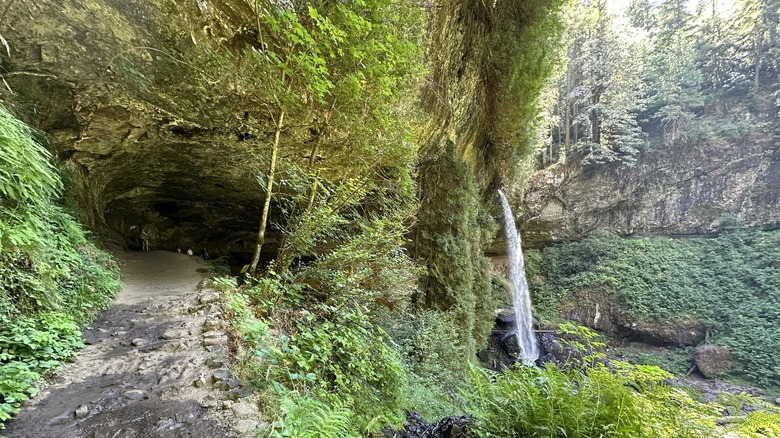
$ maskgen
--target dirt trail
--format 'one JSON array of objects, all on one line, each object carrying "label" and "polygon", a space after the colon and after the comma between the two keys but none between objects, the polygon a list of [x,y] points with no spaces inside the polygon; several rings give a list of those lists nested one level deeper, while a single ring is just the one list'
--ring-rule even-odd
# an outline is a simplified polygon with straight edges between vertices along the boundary
[{"label": "dirt trail", "polygon": [[227,336],[222,329],[221,310],[217,294],[209,290],[198,290],[198,285],[205,277],[208,268],[200,258],[160,251],[146,252],[127,252],[118,255],[125,285],[110,309],[102,313],[83,334],[86,345],[73,362],[65,364],[16,418],[7,423],[7,430],[0,432],[11,438],[72,438],[189,437],[198,438],[251,436],[260,424],[257,407],[245,398],[251,392],[231,376],[226,357]]}]

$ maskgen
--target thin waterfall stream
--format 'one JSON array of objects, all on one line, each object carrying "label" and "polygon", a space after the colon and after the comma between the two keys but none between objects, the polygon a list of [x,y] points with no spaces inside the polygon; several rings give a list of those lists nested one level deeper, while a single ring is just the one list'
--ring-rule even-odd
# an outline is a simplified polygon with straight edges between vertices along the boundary
[{"label": "thin waterfall stream", "polygon": [[529,365],[534,363],[539,358],[539,351],[535,335],[533,331],[533,325],[530,295],[524,267],[524,260],[521,248],[521,241],[510,206],[506,197],[502,191],[498,190],[503,209],[509,261],[508,272],[515,315],[517,339],[521,350],[521,359],[523,363]]}]

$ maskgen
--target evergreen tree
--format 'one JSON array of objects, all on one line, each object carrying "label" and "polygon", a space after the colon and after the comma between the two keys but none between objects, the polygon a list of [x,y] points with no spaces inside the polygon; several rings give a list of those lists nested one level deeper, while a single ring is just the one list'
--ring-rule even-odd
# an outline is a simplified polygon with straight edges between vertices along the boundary
[{"label": "evergreen tree", "polygon": [[641,110],[643,103],[640,75],[641,65],[632,50],[633,46],[622,41],[616,28],[613,15],[607,11],[605,0],[592,3],[579,3],[569,11],[567,32],[564,37],[569,46],[567,50],[568,62],[565,73],[557,80],[559,84],[559,100],[557,104],[560,127],[557,133],[558,155],[566,155],[572,152],[581,159],[581,164],[589,164],[620,161],[630,165],[634,163],[636,154],[643,144],[642,133],[635,116]]},{"label": "evergreen tree", "polygon": [[644,56],[644,81],[648,91],[646,112],[652,127],[661,134],[665,145],[670,146],[679,141],[686,141],[694,128],[693,123],[702,111],[704,100],[701,92],[702,76],[697,64],[696,39],[693,31],[694,15],[688,11],[684,0],[665,0],[655,8],[649,7],[646,1],[633,2],[628,11],[633,24],[647,32],[648,38]]}]

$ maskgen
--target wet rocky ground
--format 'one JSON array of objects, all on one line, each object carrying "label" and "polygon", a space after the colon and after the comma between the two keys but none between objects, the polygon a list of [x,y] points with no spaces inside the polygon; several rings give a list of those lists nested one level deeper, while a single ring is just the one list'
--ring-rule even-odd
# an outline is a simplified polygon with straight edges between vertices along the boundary
[{"label": "wet rocky ground", "polygon": [[216,292],[198,287],[209,271],[207,264],[196,257],[160,251],[148,252],[127,252],[119,255],[125,285],[111,308],[103,312],[83,334],[86,346],[71,362],[66,364],[43,385],[40,392],[0,434],[13,438],[38,438],[63,437],[76,438],[189,437],[196,438],[257,436],[257,430],[265,425],[255,404],[251,402],[251,389],[242,386],[232,375],[227,358],[227,335],[224,330],[220,300]]}]

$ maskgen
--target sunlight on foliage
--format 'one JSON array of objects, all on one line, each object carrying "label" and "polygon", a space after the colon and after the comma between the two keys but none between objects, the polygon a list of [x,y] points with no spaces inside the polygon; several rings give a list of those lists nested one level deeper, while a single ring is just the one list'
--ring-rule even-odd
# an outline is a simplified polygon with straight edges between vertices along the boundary
[{"label": "sunlight on foliage", "polygon": [[778,385],[778,359],[775,353],[780,347],[780,334],[775,330],[778,313],[776,304],[780,290],[780,271],[766,254],[772,254],[780,244],[780,232],[751,230],[735,227],[726,229],[718,237],[709,239],[680,239],[658,238],[624,239],[608,233],[596,233],[578,242],[566,243],[545,248],[542,253],[528,257],[529,277],[538,313],[551,317],[560,304],[574,301],[580,292],[594,293],[617,303],[633,317],[650,320],[689,317],[711,329],[712,342],[727,345],[740,366],[735,367],[734,374],[742,374],[762,385]]},{"label": "sunlight on foliage", "polygon": [[120,285],[116,265],[112,258],[90,243],[85,232],[69,213],[58,205],[63,182],[51,162],[52,156],[32,138],[33,132],[0,105],[0,425],[19,409],[19,404],[36,392],[32,386],[43,374],[55,370],[61,360],[71,357],[82,344],[78,325],[87,321],[108,304]]}]

